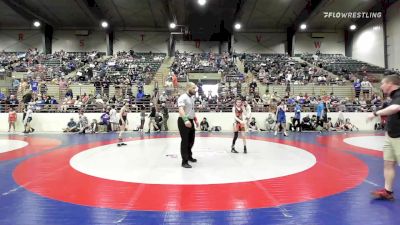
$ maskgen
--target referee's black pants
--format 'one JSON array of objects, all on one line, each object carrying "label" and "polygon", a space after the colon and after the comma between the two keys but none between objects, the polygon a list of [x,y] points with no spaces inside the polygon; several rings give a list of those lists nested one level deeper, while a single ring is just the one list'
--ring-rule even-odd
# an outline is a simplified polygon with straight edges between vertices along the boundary
[{"label": "referee's black pants", "polygon": [[181,150],[182,164],[187,163],[188,163],[188,160],[192,158],[192,148],[194,144],[195,138],[195,129],[193,119],[189,119],[190,123],[191,121],[192,126],[191,128],[187,128],[182,118],[180,116],[178,119],[178,128],[180,133],[181,139]]}]

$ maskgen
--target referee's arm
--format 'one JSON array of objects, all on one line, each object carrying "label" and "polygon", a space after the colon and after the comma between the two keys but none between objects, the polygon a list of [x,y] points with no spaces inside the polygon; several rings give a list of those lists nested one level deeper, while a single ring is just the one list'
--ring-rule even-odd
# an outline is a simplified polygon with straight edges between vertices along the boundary
[{"label": "referee's arm", "polygon": [[396,104],[393,104],[385,108],[374,113],[375,116],[389,116],[397,113],[400,112],[400,105]]},{"label": "referee's arm", "polygon": [[186,114],[185,113],[183,106],[181,106],[177,109],[179,109],[179,116],[183,118]]}]

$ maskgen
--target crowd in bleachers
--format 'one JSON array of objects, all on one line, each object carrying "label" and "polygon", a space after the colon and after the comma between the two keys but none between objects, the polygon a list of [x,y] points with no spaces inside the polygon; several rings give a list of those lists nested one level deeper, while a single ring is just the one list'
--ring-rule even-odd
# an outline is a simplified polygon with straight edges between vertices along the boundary
[{"label": "crowd in bleachers", "polygon": [[2,69],[14,72],[24,72],[27,77],[36,77],[40,76],[42,80],[51,80],[55,78],[62,77],[82,66],[99,58],[102,54],[97,52],[83,53],[59,51],[52,54],[45,54],[39,53],[37,49],[30,49],[25,52],[16,52],[10,53],[4,52],[0,53],[0,61]]},{"label": "crowd in bleachers", "polygon": [[132,95],[132,86],[136,86],[142,89],[143,85],[150,83],[165,57],[165,53],[135,53],[133,50],[128,52],[119,52],[114,56],[102,61],[95,61],[88,66],[79,70],[73,80],[74,82],[81,83],[91,82],[95,86],[97,94],[99,92],[108,94],[109,85],[114,85],[117,95]]},{"label": "crowd in bleachers", "polygon": [[172,66],[172,68],[174,71],[179,73],[182,69],[183,70],[188,73],[215,73],[222,69],[222,70],[231,65],[231,58],[229,53],[217,54],[208,52],[202,53],[189,53],[185,52],[181,53],[177,52],[175,54],[175,60]]},{"label": "crowd in bleachers", "polygon": [[230,54],[226,52],[221,54],[209,53],[210,52],[202,53],[189,53],[185,52],[183,53],[175,52],[175,59],[170,69],[170,74],[167,78],[167,82],[174,84],[174,80],[177,80],[179,82],[186,82],[189,73],[218,73],[222,79],[227,80],[233,80],[237,79],[239,72],[234,62],[233,58]]},{"label": "crowd in bleachers", "polygon": [[357,74],[361,75],[374,74],[391,74],[395,73],[400,74],[398,70],[387,70],[381,67],[369,64],[370,63],[363,62],[344,56],[341,54],[305,54],[300,57],[306,61],[332,73],[338,75],[346,76],[350,74]]},{"label": "crowd in bleachers", "polygon": [[267,85],[272,84],[285,84],[289,83],[297,85],[312,83],[317,84],[323,84],[342,83],[343,81],[336,76],[332,76],[325,71],[315,66],[310,66],[306,63],[301,63],[286,55],[278,54],[246,54],[246,57],[243,57],[245,62],[245,72],[252,72],[260,82]]},{"label": "crowd in bleachers", "polygon": [[[57,103],[61,105],[57,110],[66,111],[76,111],[83,105],[89,105],[88,110],[101,110],[106,104],[120,104],[124,102],[137,103],[144,102],[148,105],[150,100],[156,96],[147,95],[142,91],[147,78],[157,71],[166,54],[142,53],[130,52],[120,52],[106,60],[98,60],[94,59],[86,62],[89,66],[78,71],[76,76],[72,78],[59,77],[53,80],[53,84],[57,84],[62,93]],[[221,82],[219,86],[219,94],[214,96],[208,95],[202,91],[201,82],[198,84],[199,96],[196,100],[196,104],[199,110],[206,111],[229,111],[235,97],[242,95],[242,86],[245,77],[238,70],[229,54],[225,53],[221,55],[210,54],[177,53],[178,61],[175,61],[171,67],[173,86],[177,83],[177,77],[199,67],[200,60],[207,60],[210,65],[221,72]],[[262,83],[287,84],[302,84],[310,81],[312,77],[317,77],[316,81],[322,83],[318,78],[324,75],[322,70],[314,71],[313,67],[304,66],[285,55],[243,54],[241,58],[245,63],[245,70],[251,71]],[[293,105],[295,101],[300,101],[306,108],[311,108],[318,97],[312,96],[284,96],[280,97],[269,93],[258,93],[256,79],[249,84],[247,98],[255,111],[266,111],[277,102],[284,98],[288,105]],[[28,77],[22,81],[14,80],[13,87],[18,87],[18,93],[27,94],[27,92],[32,91],[34,101],[40,105],[39,109],[44,109],[43,105],[46,100],[52,98],[47,96],[46,89],[46,82],[39,77]],[[332,98],[332,105],[335,109],[340,105],[356,105],[352,108],[347,107],[339,111],[369,111],[375,109],[371,106],[376,105],[372,99],[359,99],[359,95],[353,100]],[[81,96],[73,96],[72,90],[68,88],[73,82],[91,81],[95,87],[95,93],[81,94]],[[176,92],[167,92],[157,94],[163,102],[169,103],[167,107],[176,108]],[[109,96],[109,90],[111,83],[115,88],[115,96]],[[138,90],[135,95],[131,88],[137,84]],[[226,79],[231,76],[236,76],[238,79]],[[56,53],[57,57],[62,53]]]},{"label": "crowd in bleachers", "polygon": [[[150,103],[150,96],[144,93],[143,86],[151,81],[165,57],[165,53],[136,53],[132,51],[126,52],[119,52],[114,56],[106,59],[100,58],[101,54],[94,52],[90,54],[82,53],[66,53],[62,51],[47,56],[41,55],[34,51],[29,50],[25,55],[25,59],[36,59],[57,60],[61,59],[61,62],[67,63],[68,67],[75,69],[78,65],[83,67],[79,68],[75,76],[68,76],[63,72],[52,77],[50,81],[45,79],[42,75],[46,73],[54,72],[53,67],[35,62],[31,65],[28,60],[26,65],[29,69],[23,79],[14,78],[8,93],[9,99],[11,95],[16,96],[32,96],[31,100],[35,103],[37,111],[51,111],[74,112],[84,106],[86,110],[94,111],[102,109],[105,104],[123,104],[123,102],[136,102],[140,103],[145,102]],[[94,93],[79,93],[79,95],[73,95],[70,85],[79,84],[93,85],[95,89]],[[55,99],[54,96],[47,95],[47,88],[48,84],[57,85],[59,89],[59,99]],[[44,71],[31,70],[35,65],[47,69]],[[115,95],[110,97],[110,87],[112,84],[115,89]],[[12,63],[26,63],[23,59]],[[133,87],[137,87],[137,93],[133,92]],[[6,103],[7,97],[2,99],[2,103]],[[14,59],[10,55],[7,59]],[[71,64],[72,61],[77,64]]]},{"label": "crowd in bleachers", "polygon": [[[165,58],[165,54],[152,53],[118,52],[115,56],[103,59],[95,52],[91,54],[78,54],[66,53],[61,51],[49,56],[33,57],[39,54],[34,51],[24,55],[31,60],[19,60],[14,61],[16,54],[3,53],[1,59],[10,60],[8,66],[22,63],[28,67],[32,74],[21,80],[14,79],[12,87],[19,90],[7,96],[0,92],[0,112],[6,112],[9,108],[24,109],[21,105],[31,104],[34,112],[103,112],[113,106],[118,110],[126,103],[130,103],[132,112],[148,111],[152,108],[151,104],[163,105],[173,112],[177,111],[177,92],[164,91],[159,93],[156,86],[153,93],[145,94],[143,86],[151,80]],[[242,54],[241,59],[244,63],[246,73],[252,72],[256,79],[249,83],[245,82],[246,75],[239,72],[234,62],[235,59],[226,53],[220,55],[209,53],[198,54],[188,53],[177,53],[176,59],[171,66],[170,77],[166,80],[176,87],[179,79],[184,77],[184,82],[188,73],[198,72],[218,72],[221,76],[217,96],[210,93],[203,93],[201,80],[198,84],[198,95],[195,100],[196,110],[203,112],[230,112],[236,98],[242,96],[246,96],[246,100],[255,112],[274,112],[278,103],[283,101],[288,105],[289,111],[293,111],[295,105],[299,104],[304,112],[313,112],[321,100],[325,103],[330,112],[371,112],[385,105],[388,101],[373,93],[371,86],[367,95],[363,90],[363,82],[358,81],[354,82],[356,96],[352,98],[339,98],[332,93],[329,95],[311,96],[306,93],[297,95],[291,95],[289,84],[299,84],[316,83],[320,84],[337,83],[339,77],[331,76],[317,65],[313,66],[298,62],[285,55]],[[66,78],[65,73],[55,76],[51,83],[59,86],[60,94],[59,100],[47,94],[47,81],[31,69],[40,65],[46,68],[46,73],[54,67],[34,62],[30,59],[52,60],[59,59],[71,68],[87,65],[78,69],[76,76]],[[257,80],[264,84],[284,84],[289,86],[287,94],[280,96],[275,92],[258,93]],[[92,82],[95,88],[95,93],[72,93],[71,84]],[[110,85],[115,86],[115,95],[110,96]],[[69,63],[73,61],[78,63],[74,66]],[[133,90],[133,86],[137,87],[137,94]],[[19,101],[17,95],[23,96]],[[344,82],[351,83],[346,78]]]}]

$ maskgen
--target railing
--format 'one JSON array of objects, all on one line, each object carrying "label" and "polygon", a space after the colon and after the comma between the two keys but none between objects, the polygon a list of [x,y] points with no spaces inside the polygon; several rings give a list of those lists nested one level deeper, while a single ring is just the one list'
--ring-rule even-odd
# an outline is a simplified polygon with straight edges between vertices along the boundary
[{"label": "railing", "polygon": [[[108,104],[103,104],[99,103],[97,104],[89,104],[78,106],[63,104],[36,104],[33,106],[35,112],[46,113],[77,113],[81,111],[88,113],[98,113],[103,112],[104,109],[111,105],[115,105],[117,110],[121,109],[124,103]],[[371,104],[362,106],[360,105],[344,105],[339,104],[328,106],[329,112],[337,112],[341,111],[346,112],[372,112],[381,107],[380,106]],[[233,103],[222,104],[221,102],[216,104],[197,104],[194,109],[198,112],[232,112]],[[131,104],[131,112],[140,112],[143,106],[146,112],[150,112],[150,103],[153,100],[147,99],[146,100],[138,101]],[[252,112],[270,112],[275,113],[276,109],[276,105],[268,104],[252,104]],[[7,113],[12,106],[18,113],[23,111],[25,105],[22,103],[13,106],[11,104],[0,104],[0,113]],[[309,104],[302,104],[302,112],[316,112],[317,105]],[[178,108],[175,103],[167,102],[166,106],[170,112],[178,112]],[[288,105],[288,112],[293,112],[295,105]]]}]

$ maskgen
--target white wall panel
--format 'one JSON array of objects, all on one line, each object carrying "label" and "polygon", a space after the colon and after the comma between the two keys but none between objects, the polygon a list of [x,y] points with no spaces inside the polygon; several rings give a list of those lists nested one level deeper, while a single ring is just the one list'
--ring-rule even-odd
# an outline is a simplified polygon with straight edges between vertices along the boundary
[{"label": "white wall panel", "polygon": [[42,34],[40,30],[0,30],[0,51],[14,52],[25,51],[29,49],[30,48],[37,48],[40,53],[42,50]]},{"label": "white wall panel", "polygon": [[[38,131],[52,131],[61,132],[62,128],[64,128],[72,116],[77,122],[78,118],[78,114],[74,113],[34,113],[33,116],[32,126]],[[210,126],[221,126],[223,132],[231,132],[234,119],[232,113],[196,113],[196,116],[201,119],[205,116],[209,122]],[[373,130],[375,121],[368,123],[365,122],[369,113],[343,113],[344,118],[348,118],[361,130]],[[127,130],[131,130],[140,124],[140,117],[139,113],[128,113],[129,129]],[[170,117],[168,121],[168,126],[170,130],[177,131],[177,123],[178,113],[170,113]],[[5,125],[0,127],[0,131],[7,131],[8,127],[7,125],[8,113],[0,113],[0,124]],[[255,117],[259,126],[264,122],[268,114],[269,113],[253,113],[252,116]],[[19,113],[16,125],[16,129],[22,132],[23,127],[22,122],[22,114]],[[85,113],[89,120],[96,119],[99,121],[101,114],[99,113]],[[336,122],[339,113],[329,113],[328,116],[331,117],[333,122]],[[293,113],[287,113],[287,118],[293,117]],[[145,128],[147,129],[148,118],[146,118]],[[311,115],[314,113],[306,113]]]},{"label": "white wall panel", "polygon": [[114,52],[132,50],[136,52],[149,52],[149,51],[161,53],[168,53],[168,48],[169,32],[148,32],[126,31],[118,31],[115,33],[114,48]]},{"label": "white wall panel", "polygon": [[78,36],[75,34],[75,30],[55,30],[53,36],[53,41],[52,50],[53,52],[63,50],[69,52],[88,52],[96,50],[102,52],[107,52],[106,39],[106,35],[105,31],[90,31],[88,36]]},{"label": "white wall panel", "polygon": [[391,68],[400,69],[400,28],[400,1],[398,1],[389,8],[387,14],[387,19],[388,51],[388,65],[391,70]]},{"label": "white wall panel", "polygon": [[176,41],[176,45],[175,50],[177,50],[180,52],[187,52],[198,53],[209,52],[218,53],[219,51],[219,42],[199,41]]},{"label": "white wall panel", "polygon": [[331,33],[318,33],[323,34],[324,38],[312,38],[312,33],[300,33],[295,34],[294,54],[311,53],[315,53],[319,49],[321,53],[326,54],[345,54],[344,36],[343,32]]},{"label": "white wall panel", "polygon": [[370,22],[365,26],[355,33],[353,40],[352,53],[352,58],[362,61],[367,62],[371,64],[379,66],[384,67],[384,44],[383,35],[382,24],[380,19],[375,19]]},{"label": "white wall panel", "polygon": [[234,36],[233,48],[235,52],[240,53],[263,53],[280,54],[284,54],[285,52],[286,33],[235,33]]}]

